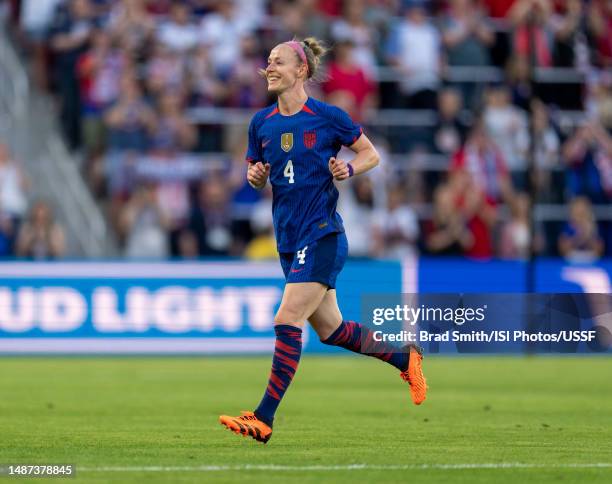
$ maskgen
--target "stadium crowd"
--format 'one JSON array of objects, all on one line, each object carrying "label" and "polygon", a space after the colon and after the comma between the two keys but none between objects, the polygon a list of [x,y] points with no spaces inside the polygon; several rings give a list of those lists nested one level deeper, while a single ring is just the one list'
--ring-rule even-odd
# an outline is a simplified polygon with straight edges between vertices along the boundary
[{"label": "stadium crowd", "polygon": [[[416,253],[512,258],[528,256],[530,212],[533,204],[568,204],[569,219],[536,224],[534,247],[539,254],[588,259],[612,253],[612,226],[609,220],[596,221],[592,205],[609,206],[612,196],[612,2],[603,0],[292,0],[12,0],[21,38],[30,55],[34,80],[57,96],[65,140],[86,159],[84,171],[93,191],[105,206],[127,256],[148,257],[248,256],[254,258],[275,257],[269,188],[257,193],[245,181],[246,126],[199,120],[197,113],[206,108],[258,109],[271,102],[258,72],[266,63],[267,52],[279,42],[311,35],[324,39],[331,48],[324,78],[309,87],[311,94],[341,107],[362,123],[383,155],[380,169],[337,186],[341,191],[339,211],[345,220],[353,257],[400,257]],[[22,202],[16,214],[3,206],[18,178],[4,179],[7,165],[0,152],[2,221],[2,238],[11,242],[10,225],[25,215]],[[530,82],[530,68],[571,68],[580,81]],[[385,124],[379,114],[402,108],[405,115],[434,114],[430,122]],[[482,83],[478,74],[488,67],[501,69],[501,78]],[[566,123],[563,112],[581,112],[578,122]],[[475,73],[467,81],[452,75],[465,71]]]}]

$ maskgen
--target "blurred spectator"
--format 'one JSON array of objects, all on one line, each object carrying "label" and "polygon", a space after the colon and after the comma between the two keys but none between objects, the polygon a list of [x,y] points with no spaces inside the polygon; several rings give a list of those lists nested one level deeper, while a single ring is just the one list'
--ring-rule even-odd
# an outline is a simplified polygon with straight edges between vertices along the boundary
[{"label": "blurred spectator", "polygon": [[13,255],[13,248],[15,236],[15,227],[11,217],[2,210],[2,206],[0,204],[0,258],[9,257]]},{"label": "blurred spectator", "polygon": [[109,23],[110,32],[127,54],[138,60],[142,59],[145,54],[145,49],[149,46],[155,31],[155,22],[151,16],[145,8],[146,0],[122,0],[114,4],[111,11]]},{"label": "blurred spectator", "polygon": [[[530,255],[530,225],[529,213],[531,206],[529,195],[523,192],[519,192],[511,199],[510,204],[511,219],[502,226],[499,244],[499,256],[504,259],[527,259]],[[540,252],[543,247],[543,241],[538,231],[536,238],[534,248],[535,252]]]},{"label": "blurred spectator", "polygon": [[417,251],[417,242],[419,234],[419,226],[415,212],[404,202],[405,191],[403,187],[399,185],[389,189],[386,209],[376,210],[372,217],[371,234],[372,239],[371,254],[376,257],[401,258],[416,255]]},{"label": "blurred spectator", "polygon": [[26,193],[29,187],[29,182],[18,163],[12,159],[7,145],[0,141],[0,211],[11,220],[13,226],[18,227],[25,214],[27,207],[27,202]]},{"label": "blurred spectator", "polygon": [[198,30],[195,24],[191,23],[189,7],[182,1],[174,1],[171,6],[169,19],[159,26],[157,34],[158,41],[166,47],[174,51],[181,52],[187,51],[193,49],[198,42]]},{"label": "blurred spectator", "polygon": [[[245,174],[246,170],[244,158],[247,146],[247,138],[245,134],[233,145],[229,178],[229,188],[232,194],[231,199],[231,218],[232,234],[236,248],[244,248],[248,242],[252,239],[254,232],[253,214],[255,209],[263,195],[268,193],[254,189],[247,181]],[[264,227],[259,226],[260,232],[264,231]],[[261,220],[261,216],[257,220]]]},{"label": "blurred spectator", "polygon": [[511,91],[512,103],[517,107],[526,111],[529,109],[529,104],[532,97],[533,90],[530,76],[529,61],[525,56],[514,55],[509,59],[507,67],[507,75],[508,85]]},{"label": "blurred spectator", "polygon": [[255,236],[247,245],[244,252],[245,257],[252,260],[272,260],[278,258],[276,242],[274,235],[272,212],[272,194],[271,187],[268,185],[263,191],[263,197],[255,205],[251,217],[251,224],[252,230]]},{"label": "blurred spectator", "polygon": [[[248,22],[251,27],[259,25],[265,21],[266,11],[268,0],[234,0],[236,9]],[[203,4],[207,4],[209,8],[215,4],[219,0],[196,0]],[[294,2],[299,4],[299,1]]]},{"label": "blurred spectator", "polygon": [[135,155],[145,151],[149,145],[149,135],[156,129],[156,118],[154,112],[143,99],[142,91],[137,81],[129,75],[125,75],[121,81],[121,92],[119,100],[105,113],[104,119],[108,133],[107,140],[109,151],[104,160],[105,165],[104,169],[94,169],[94,187],[99,185],[96,173],[103,171],[107,176],[107,187],[114,202],[118,203],[131,192],[134,179],[133,168]]},{"label": "blurred spectator", "polygon": [[568,188],[571,196],[584,195],[592,201],[598,203],[609,203],[612,199],[612,137],[598,122],[591,122],[585,126],[578,128],[572,137],[567,140],[563,147],[563,153],[565,161],[568,166],[566,171]]},{"label": "blurred spectator", "polygon": [[151,57],[146,67],[147,79],[147,89],[154,95],[158,96],[165,92],[185,93],[187,85],[187,72],[186,57],[162,44],[157,44]]},{"label": "blurred spectator", "polygon": [[490,88],[486,97],[486,104],[484,112],[484,123],[491,139],[499,149],[509,170],[515,171],[526,169],[527,153],[529,146],[529,138],[527,118],[526,114],[511,103],[510,93],[507,87],[499,85]]},{"label": "blurred spectator", "polygon": [[166,232],[168,225],[168,220],[157,201],[155,187],[151,185],[141,185],[134,193],[126,204],[121,214],[120,223],[121,232],[125,239],[125,256],[131,258],[164,258],[169,255],[168,242]]},{"label": "blurred spectator", "polygon": [[349,41],[355,46],[352,52],[353,62],[362,68],[365,73],[368,77],[373,77],[376,72],[375,46],[379,41],[375,31],[365,22],[365,0],[351,0],[343,2],[343,12],[342,17],[334,22],[331,27],[331,38],[337,42]]},{"label": "blurred spectator", "polygon": [[230,254],[232,242],[230,220],[230,207],[228,197],[228,188],[222,177],[212,177],[201,182],[196,203],[191,212],[189,226],[194,233],[198,241],[199,253],[203,256],[226,256]]},{"label": "blurred spectator", "polygon": [[436,103],[436,91],[440,82],[440,37],[437,30],[426,16],[424,2],[417,0],[411,0],[404,9],[404,15],[391,33],[387,51],[388,60],[396,69],[400,78],[400,90],[406,98],[404,103],[406,107],[414,109],[435,109]]},{"label": "blurred spectator", "polygon": [[[464,221],[465,226],[470,231],[470,238],[461,233],[460,244],[464,250],[464,256],[480,259],[490,258],[494,255],[492,230],[497,220],[497,213],[495,201],[489,198],[468,172],[464,168],[450,172],[448,187],[452,194],[453,202],[460,218]],[[466,244],[471,238],[471,245]]]},{"label": "blurred spectator", "polygon": [[39,87],[43,89],[48,89],[48,84],[46,50],[45,41],[46,41],[54,14],[58,6],[63,0],[21,0],[20,18],[21,28],[28,45],[31,49],[33,60],[33,68],[32,72],[34,80]]},{"label": "blurred spectator", "polygon": [[559,139],[557,132],[551,123],[548,110],[545,104],[538,99],[534,99],[532,103],[532,127],[535,138],[535,166],[543,168],[553,168],[558,166],[560,157],[559,150],[560,146]]},{"label": "blurred spectator", "polygon": [[318,8],[325,14],[330,17],[339,17],[342,12],[343,0],[320,0],[318,3]]},{"label": "blurred spectator", "polygon": [[350,184],[340,184],[338,188],[341,194],[339,200],[338,211],[342,216],[349,244],[349,253],[351,257],[366,257],[370,254],[372,242],[370,230],[372,223],[374,212],[374,197],[373,184],[371,178],[363,176],[352,179]]},{"label": "blurred spectator", "polygon": [[51,46],[55,54],[54,63],[55,73],[54,77],[61,101],[61,116],[62,128],[71,148],[77,148],[80,143],[80,95],[76,67],[79,57],[85,52],[95,25],[93,10],[89,0],[68,0],[66,7],[62,5],[56,10],[51,29]]},{"label": "blurred spectator", "polygon": [[178,238],[178,257],[181,259],[195,259],[199,258],[197,239],[192,231],[184,229],[179,232]]},{"label": "blurred spectator", "polygon": [[560,67],[573,67],[577,64],[576,53],[576,45],[586,40],[581,29],[582,25],[582,7],[581,0],[566,0],[565,5],[565,12],[553,14],[551,21],[555,35],[554,40],[553,57],[554,65]]},{"label": "blurred spectator", "polygon": [[188,63],[188,70],[190,86],[189,90],[193,98],[193,105],[204,107],[214,106],[222,104],[228,93],[228,89],[227,85],[219,80],[215,74],[214,67],[210,58],[210,48],[206,45],[200,45],[190,59]]},{"label": "blurred spectator", "polygon": [[169,14],[172,3],[175,0],[144,0],[147,10],[151,15],[159,17],[167,16]]},{"label": "blurred spectator", "polygon": [[401,176],[403,180],[404,187],[406,191],[406,202],[410,204],[417,204],[428,203],[426,172],[420,169],[428,164],[428,152],[426,146],[421,144],[417,144],[411,148],[406,157],[406,167]]},{"label": "blurred spectator", "polygon": [[92,8],[95,16],[99,18],[99,20],[105,24],[107,23],[113,6],[118,0],[90,0],[92,4]]},{"label": "blurred spectator", "polygon": [[121,79],[121,93],[118,100],[105,114],[105,121],[108,128],[108,142],[110,150],[127,150],[144,151],[147,147],[148,132],[152,132],[156,126],[156,120],[154,112],[144,100],[141,88],[136,80],[128,74]]},{"label": "blurred spectator", "polygon": [[595,76],[588,82],[588,95],[586,105],[588,115],[591,119],[598,120],[601,124],[608,132],[612,132],[612,70],[606,74]]},{"label": "blurred spectator", "polygon": [[266,104],[267,98],[267,89],[265,84],[261,79],[260,70],[265,69],[266,64],[258,51],[257,39],[253,34],[249,34],[242,37],[240,44],[240,55],[230,74],[228,82],[229,88],[229,95],[230,105],[234,107],[247,108],[255,108]]},{"label": "blurred spectator", "polygon": [[450,66],[485,66],[490,64],[489,48],[494,41],[494,34],[483,14],[473,0],[450,0],[449,9],[442,22],[443,41],[447,54],[447,61]]},{"label": "blurred spectator", "polygon": [[[373,170],[371,170],[364,175],[370,179],[371,185],[371,194],[368,196],[361,196],[361,190],[354,189],[360,194],[358,198],[365,201],[371,199],[371,204],[373,208],[382,208],[386,206],[387,202],[387,188],[397,181],[400,175],[397,171],[398,166],[393,163],[388,140],[384,137],[373,132],[368,136],[376,148],[380,158],[379,165]],[[349,159],[350,153],[348,148],[343,148],[338,156],[345,156],[340,159]],[[343,155],[342,150],[346,150],[347,155]]]},{"label": "blurred spectator", "polygon": [[[334,104],[345,104],[351,107],[348,112],[355,121],[363,121],[367,109],[376,107],[376,99],[375,84],[363,69],[354,60],[354,48],[352,40],[342,40],[335,45],[333,59],[327,68],[327,80],[323,83],[322,88],[327,97],[327,102]],[[347,97],[346,101],[337,102],[338,97]]]},{"label": "blurred spectator", "polygon": [[236,8],[234,0],[221,0],[216,3],[214,12],[203,17],[200,26],[200,41],[210,46],[210,52],[212,61],[218,76],[224,79],[228,76],[240,55],[240,41],[243,36],[252,31],[256,19],[244,17],[240,11]]},{"label": "blurred spectator", "polygon": [[433,132],[432,147],[434,152],[441,154],[450,155],[458,151],[464,142],[467,131],[466,123],[463,122],[460,113],[462,105],[460,93],[455,89],[446,88],[439,92],[438,99],[437,120]]},{"label": "blurred spectator", "polygon": [[65,251],[65,237],[63,228],[54,220],[52,211],[49,205],[43,201],[38,201],[32,206],[28,219],[22,224],[18,234],[16,256],[37,260],[54,259],[64,256]]},{"label": "blurred spectator", "polygon": [[513,43],[513,49],[516,55],[529,59],[532,54],[535,64],[540,67],[551,67],[553,64],[553,44],[554,34],[550,19],[552,6],[552,2],[545,0],[517,0],[509,13],[509,15],[515,27]]},{"label": "blurred spectator", "polygon": [[309,9],[303,9],[283,1],[273,3],[272,17],[266,23],[262,25],[262,38],[261,47],[263,52],[267,55],[275,46],[292,38],[298,38],[302,39],[311,35],[306,29],[306,22],[307,18],[305,14]]},{"label": "blurred spectator", "polygon": [[77,72],[80,82],[81,106],[81,120],[83,132],[83,143],[86,153],[90,154],[101,151],[105,137],[102,116],[104,111],[118,99],[121,75],[127,64],[127,60],[120,50],[114,49],[110,34],[105,30],[100,29],[93,32],[91,48],[78,59]]},{"label": "blurred spectator", "polygon": [[318,8],[319,0],[296,0],[294,7],[298,14],[303,20],[303,30],[307,35],[305,36],[312,36],[319,39],[325,39],[329,38],[329,21],[327,16],[323,15]]},{"label": "blurred spectator", "polygon": [[503,19],[507,17],[509,12],[516,0],[484,0],[483,4],[486,8],[490,16],[496,19]]},{"label": "blurred spectator", "polygon": [[[168,233],[170,256],[179,256],[179,245],[181,233],[188,223],[190,215],[190,200],[189,185],[186,180],[165,178],[157,185],[157,204],[163,208],[166,219],[166,228]],[[157,163],[166,163],[170,168],[178,160],[173,156],[169,156],[161,155],[154,158]]]},{"label": "blurred spectator", "polygon": [[179,94],[172,93],[166,93],[159,96],[158,104],[157,117],[154,128],[151,134],[150,149],[154,151],[159,151],[170,154],[180,151],[187,151],[194,147],[197,140],[197,133],[194,127],[186,117],[183,108],[183,101]]},{"label": "blurred spectator", "polygon": [[273,228],[271,225],[263,229],[256,229],[255,236],[247,245],[244,252],[244,257],[251,260],[271,260],[278,259],[278,254],[276,242],[273,232]]},{"label": "blurred spectator", "polygon": [[[491,65],[489,50],[492,46],[496,36],[489,26],[486,18],[474,0],[451,0],[448,11],[441,21],[442,39],[445,49],[447,64],[451,67],[458,67],[473,66],[478,67]],[[482,83],[458,83],[457,86],[462,93],[466,105],[472,107],[478,106],[482,92]]]},{"label": "blurred spectator", "polygon": [[22,172],[18,164],[11,159],[8,147],[4,143],[0,142],[0,257],[10,256],[14,254],[14,248],[17,231],[27,208],[27,202],[25,194],[28,188],[29,182]]},{"label": "blurred spectator", "polygon": [[0,0],[0,27],[4,29],[4,25],[8,23],[12,16],[13,12],[13,5],[7,0]]},{"label": "blurred spectator", "polygon": [[385,44],[384,40],[388,38],[392,24],[402,12],[400,10],[402,2],[397,0],[366,0],[367,5],[365,13],[365,17],[366,21],[375,32],[377,32],[379,40],[374,46],[377,59],[379,63],[385,58]]},{"label": "blurred spectator", "polygon": [[512,191],[512,185],[504,159],[502,155],[487,133],[481,120],[478,120],[472,128],[463,147],[452,157],[450,168],[451,173],[461,171],[466,173],[476,190],[483,193],[490,202],[498,202],[504,199],[508,199]]},{"label": "blurred spectator", "polygon": [[593,0],[588,3],[587,24],[587,30],[593,49],[593,61],[596,66],[609,69],[612,65],[612,3],[608,0]]},{"label": "blurred spectator", "polygon": [[534,146],[533,146],[535,186],[537,194],[537,200],[551,202],[556,201],[555,191],[558,187],[553,187],[551,182],[554,169],[560,166],[560,141],[556,129],[551,125],[547,107],[545,104],[538,100],[534,100],[532,104],[532,129],[534,137]]},{"label": "blurred spectator", "polygon": [[425,246],[428,252],[435,255],[457,256],[461,255],[472,247],[474,243],[473,236],[460,212],[456,211],[454,195],[449,186],[443,184],[436,188],[433,199],[434,203],[432,220],[426,226]]},{"label": "blurred spectator", "polygon": [[604,247],[603,242],[598,232],[597,226],[590,202],[586,197],[576,197],[570,202],[569,209],[569,219],[564,228],[559,238],[558,244],[561,255],[570,260],[578,262],[587,262],[600,257],[603,253]]}]

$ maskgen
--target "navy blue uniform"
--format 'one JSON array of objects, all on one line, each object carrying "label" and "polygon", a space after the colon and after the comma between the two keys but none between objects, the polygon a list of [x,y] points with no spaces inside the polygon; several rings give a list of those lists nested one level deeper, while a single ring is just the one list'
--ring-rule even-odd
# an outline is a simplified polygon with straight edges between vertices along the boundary
[{"label": "navy blue uniform", "polygon": [[[350,146],[360,137],[362,130],[344,111],[334,106],[309,98],[300,112],[290,116],[281,115],[276,104],[257,112],[250,123],[247,161],[271,163],[270,180],[273,190],[273,218],[277,245],[287,282],[321,282],[331,287],[335,287],[335,277],[341,268],[346,257],[347,247],[342,220],[336,210],[338,195],[328,165],[330,157],[335,157],[342,145]],[[321,251],[336,251],[335,257]],[[325,238],[336,242],[321,242]]]}]

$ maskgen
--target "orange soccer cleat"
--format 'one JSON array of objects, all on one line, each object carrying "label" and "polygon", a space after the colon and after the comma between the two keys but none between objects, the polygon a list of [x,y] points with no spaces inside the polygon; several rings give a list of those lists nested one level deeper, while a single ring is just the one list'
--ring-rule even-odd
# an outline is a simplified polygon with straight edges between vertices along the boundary
[{"label": "orange soccer cleat", "polygon": [[423,374],[422,369],[423,349],[416,345],[412,344],[408,346],[409,348],[409,360],[408,369],[405,371],[400,373],[401,378],[405,381],[409,383],[410,393],[414,404],[419,405],[426,399],[427,388],[426,380]]},{"label": "orange soccer cleat", "polygon": [[235,417],[224,415],[220,416],[220,423],[230,430],[237,434],[241,434],[246,437],[249,436],[260,442],[267,443],[272,434],[272,428],[257,418],[253,412],[247,411],[242,411],[241,416]]}]

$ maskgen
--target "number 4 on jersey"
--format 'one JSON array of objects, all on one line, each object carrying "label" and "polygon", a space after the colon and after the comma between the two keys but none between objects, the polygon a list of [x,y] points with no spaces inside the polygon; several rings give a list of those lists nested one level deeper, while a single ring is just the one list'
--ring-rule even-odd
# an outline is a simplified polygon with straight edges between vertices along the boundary
[{"label": "number 4 on jersey", "polygon": [[294,173],[292,160],[288,160],[284,170],[284,176],[288,178],[288,183],[293,185],[294,181]]}]

